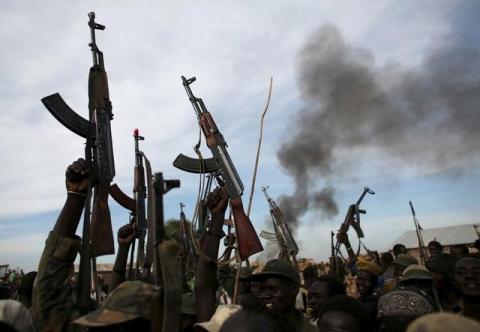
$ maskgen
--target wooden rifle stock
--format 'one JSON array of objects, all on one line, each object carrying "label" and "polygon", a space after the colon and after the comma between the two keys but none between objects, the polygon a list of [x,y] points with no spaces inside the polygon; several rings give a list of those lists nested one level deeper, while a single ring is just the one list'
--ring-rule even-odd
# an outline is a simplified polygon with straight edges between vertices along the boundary
[{"label": "wooden rifle stock", "polygon": [[95,189],[95,195],[94,204],[90,226],[90,236],[91,240],[90,244],[91,250],[91,256],[94,257],[107,254],[113,254],[114,250],[113,233],[112,229],[110,211],[108,205],[109,187],[108,183],[101,185],[99,184]]},{"label": "wooden rifle stock", "polygon": [[241,198],[238,197],[230,200],[232,212],[234,218],[235,228],[238,245],[238,250],[241,261],[256,253],[261,252],[263,248],[256,232],[250,220],[246,214],[245,214]]}]

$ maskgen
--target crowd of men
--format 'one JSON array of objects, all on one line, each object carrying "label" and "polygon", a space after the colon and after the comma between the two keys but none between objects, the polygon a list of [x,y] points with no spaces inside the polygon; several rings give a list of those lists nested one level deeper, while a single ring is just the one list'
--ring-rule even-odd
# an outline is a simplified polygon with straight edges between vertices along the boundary
[{"label": "crowd of men", "polygon": [[[350,258],[345,269],[332,269],[322,276],[315,265],[301,271],[288,259],[281,258],[270,260],[256,270],[247,265],[238,269],[228,259],[218,260],[220,241],[225,235],[222,230],[229,199],[221,187],[209,193],[207,201],[210,217],[208,229],[201,238],[201,251],[196,262],[194,276],[185,273],[185,251],[175,238],[171,238],[171,248],[177,252],[177,276],[182,286],[179,331],[276,331],[348,331],[355,332],[388,331],[428,332],[433,331],[480,331],[480,240],[475,243],[476,248],[460,247],[452,253],[443,253],[442,245],[434,240],[428,244],[429,257],[423,266],[402,244],[396,244],[390,252],[362,257],[353,256],[347,233],[339,233],[337,239],[348,249]],[[129,250],[137,235],[134,224],[123,225],[117,232],[118,249],[107,297],[100,305],[92,297],[91,311],[83,316],[77,305],[76,292],[78,279],[74,277],[74,262],[80,250],[81,240],[76,234],[91,180],[89,166],[85,160],[80,159],[68,166],[66,179],[67,197],[59,216],[48,237],[36,272],[27,273],[20,279],[17,293],[3,292],[0,302],[0,331],[151,331],[154,289],[152,281],[140,274],[135,280],[127,280],[127,264]],[[346,287],[346,280],[353,277],[354,287]]]}]

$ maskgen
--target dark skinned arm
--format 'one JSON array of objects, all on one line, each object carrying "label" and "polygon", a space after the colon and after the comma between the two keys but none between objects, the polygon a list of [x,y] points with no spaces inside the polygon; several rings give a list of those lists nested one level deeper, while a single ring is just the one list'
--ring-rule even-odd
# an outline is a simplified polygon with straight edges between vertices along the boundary
[{"label": "dark skinned arm", "polygon": [[90,187],[90,171],[88,167],[88,163],[83,159],[81,158],[69,165],[66,171],[66,180],[67,198],[65,203],[53,229],[53,232],[59,236],[69,238],[75,238],[75,233],[83,211],[88,190]]},{"label": "dark skinned arm", "polygon": [[212,217],[211,226],[205,235],[203,246],[203,253],[213,261],[207,260],[201,256],[198,261],[196,273],[196,288],[195,286],[196,296],[197,322],[202,322],[210,320],[216,309],[215,294],[217,287],[217,265],[215,262],[218,256],[219,246],[222,235],[222,229],[224,222],[226,207],[227,209],[228,199],[225,191],[221,188],[217,188],[207,196],[207,205]]},{"label": "dark skinned arm", "polygon": [[349,261],[350,263],[356,260],[356,256],[354,251],[353,250],[349,240],[348,235],[347,233],[341,230],[338,231],[337,237],[338,241],[344,244],[346,248],[349,257]]},{"label": "dark skinned arm", "polygon": [[66,176],[67,199],[55,224],[47,239],[39,264],[33,292],[33,309],[35,321],[41,331],[50,331],[55,332],[65,331],[72,320],[79,315],[71,296],[71,291],[69,283],[74,267],[74,262],[80,247],[80,240],[75,234],[84,206],[91,181],[88,163],[83,159],[79,159],[67,167]]},{"label": "dark skinned arm", "polygon": [[110,293],[119,285],[125,281],[126,267],[128,258],[128,254],[130,246],[134,239],[135,239],[136,233],[133,225],[128,224],[121,227],[118,231],[117,236],[117,240],[119,245],[117,254],[112,273],[112,278],[109,290]]}]

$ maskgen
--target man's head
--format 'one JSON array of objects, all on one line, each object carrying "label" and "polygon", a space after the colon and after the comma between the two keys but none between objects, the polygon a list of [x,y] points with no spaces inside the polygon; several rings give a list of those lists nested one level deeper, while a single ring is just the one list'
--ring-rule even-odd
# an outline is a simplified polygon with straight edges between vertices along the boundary
[{"label": "man's head", "polygon": [[390,267],[394,260],[394,259],[391,253],[387,252],[383,253],[382,252],[381,259],[381,267],[385,270],[389,267]]},{"label": "man's head", "polygon": [[94,330],[107,331],[139,331],[149,327],[149,322],[151,315],[152,306],[153,286],[139,281],[128,281],[119,285],[110,295],[105,301],[101,308],[86,315],[72,322]]},{"label": "man's head", "polygon": [[309,288],[310,286],[315,280],[318,276],[318,274],[317,267],[314,265],[310,265],[304,269],[302,273],[303,274],[304,282],[306,287]]},{"label": "man's head", "polygon": [[431,273],[426,267],[419,265],[411,265],[403,271],[402,277],[398,281],[399,287],[413,287],[426,292],[430,292],[432,288],[433,278]]},{"label": "man's head", "polygon": [[393,255],[396,257],[394,258],[398,257],[399,254],[405,254],[407,253],[407,249],[406,249],[405,245],[401,244],[395,244],[393,247]]},{"label": "man's head", "polygon": [[469,255],[469,251],[468,246],[464,245],[456,245],[451,248],[451,254],[460,257],[464,257]]},{"label": "man's head", "polygon": [[380,331],[391,332],[404,332],[409,324],[418,317],[432,312],[434,311],[433,306],[428,301],[428,300],[418,293],[410,290],[396,290],[382,296],[379,300],[378,305],[378,318]]},{"label": "man's head", "polygon": [[345,295],[336,295],[327,299],[320,313],[320,317],[317,325],[320,332],[328,332],[332,331],[339,332],[358,332],[367,331],[368,321],[368,314],[360,302],[355,299]]},{"label": "man's head", "polygon": [[256,274],[252,274],[249,278],[253,283],[260,281],[258,290],[252,290],[263,302],[267,309],[277,313],[287,312],[293,310],[295,306],[295,302],[299,289],[300,278],[298,272],[291,262],[285,260],[275,259],[267,262],[263,268],[262,271]]},{"label": "man's head", "polygon": [[455,267],[457,262],[459,258],[453,255],[442,253],[432,257],[427,261],[426,266],[431,273],[434,281],[435,287],[439,290],[446,289],[450,288],[455,277]]},{"label": "man's head", "polygon": [[461,293],[465,297],[475,298],[480,299],[480,258],[476,257],[465,257],[460,259],[457,263],[455,267],[455,283],[457,288]]},{"label": "man's head", "polygon": [[308,290],[308,305],[310,313],[312,317],[317,318],[321,309],[325,303],[328,297],[335,295],[345,295],[345,287],[342,282],[337,279],[330,276],[321,276],[313,282]]},{"label": "man's head", "polygon": [[379,266],[374,263],[365,261],[357,262],[357,275],[356,282],[357,290],[361,297],[365,297],[371,295],[376,287],[378,279],[378,277],[382,274],[382,270]]},{"label": "man's head", "polygon": [[401,277],[402,274],[404,270],[408,267],[412,265],[418,265],[418,261],[413,255],[407,254],[400,254],[396,257],[398,258],[393,262],[394,266],[394,276],[397,278]]},{"label": "man's head", "polygon": [[248,278],[252,273],[254,270],[254,268],[249,266],[244,266],[246,267],[241,267],[239,274],[239,288],[238,286],[239,296],[240,296],[251,292],[250,287],[250,283]]},{"label": "man's head", "polygon": [[288,329],[278,317],[260,308],[256,308],[254,309],[243,306],[240,310],[232,314],[222,325],[219,332],[249,332],[253,331],[272,332],[285,332],[292,330]]},{"label": "man's head", "polygon": [[434,240],[430,242],[429,241],[428,246],[427,245],[430,255],[431,256],[435,256],[443,252],[443,247],[438,241]]}]

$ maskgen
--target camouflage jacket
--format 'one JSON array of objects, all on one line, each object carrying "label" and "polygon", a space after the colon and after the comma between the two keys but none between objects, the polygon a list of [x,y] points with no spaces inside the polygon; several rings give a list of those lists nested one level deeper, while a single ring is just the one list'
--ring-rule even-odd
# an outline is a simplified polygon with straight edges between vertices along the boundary
[{"label": "camouflage jacket", "polygon": [[71,331],[81,331],[81,327],[69,323],[80,316],[79,312],[76,310],[72,294],[72,289],[70,285],[70,280],[74,272],[74,262],[80,247],[81,241],[78,237],[74,239],[61,237],[50,231],[40,261],[33,291],[33,308],[34,320],[38,331],[50,332]]}]

